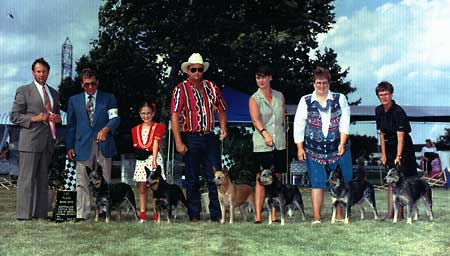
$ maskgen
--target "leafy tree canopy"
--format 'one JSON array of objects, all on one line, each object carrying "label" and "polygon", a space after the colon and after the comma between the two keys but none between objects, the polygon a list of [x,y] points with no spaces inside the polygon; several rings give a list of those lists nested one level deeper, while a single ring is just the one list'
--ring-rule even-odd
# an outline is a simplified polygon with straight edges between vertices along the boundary
[{"label": "leafy tree canopy", "polygon": [[253,93],[256,89],[254,69],[259,64],[269,64],[275,72],[272,86],[285,94],[287,104],[296,104],[302,95],[312,92],[312,72],[317,65],[322,65],[330,69],[332,75],[331,90],[348,94],[355,90],[345,78],[349,70],[342,70],[336,61],[336,53],[331,49],[325,49],[324,52],[317,51],[317,35],[328,31],[333,23],[334,15],[331,0],[186,0],[167,0],[155,1],[133,0],[106,0],[99,13],[99,38],[92,43],[93,49],[77,62],[77,71],[89,66],[97,69],[102,90],[113,92],[118,98],[120,113],[123,120],[121,128],[124,133],[128,132],[130,126],[138,123],[137,105],[141,97],[150,96],[157,98],[163,119],[167,119],[170,94],[174,86],[187,77],[180,70],[181,63],[187,60],[191,53],[198,52],[212,64],[204,77],[221,85],[227,85],[249,94]]}]

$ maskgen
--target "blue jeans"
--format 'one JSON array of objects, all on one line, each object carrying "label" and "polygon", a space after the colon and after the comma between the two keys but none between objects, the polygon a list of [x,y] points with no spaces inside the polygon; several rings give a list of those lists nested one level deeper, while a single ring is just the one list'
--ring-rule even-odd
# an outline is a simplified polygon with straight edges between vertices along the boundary
[{"label": "blue jeans", "polygon": [[217,188],[214,182],[214,174],[212,168],[214,166],[221,170],[221,166],[219,158],[219,141],[216,135],[212,133],[205,135],[201,135],[193,133],[182,133],[182,142],[187,146],[188,150],[184,156],[184,160],[186,167],[185,171],[186,177],[186,196],[188,207],[188,211],[189,219],[200,219],[201,205],[200,183],[199,178],[200,175],[207,178],[207,182],[209,194],[209,204],[210,220],[217,221],[221,219],[220,202],[219,204]]},{"label": "blue jeans", "polygon": [[[307,169],[311,184],[311,188],[316,189],[323,189],[327,188],[326,184],[325,184],[328,178],[325,168],[326,165],[320,164],[313,160],[307,157],[306,162]],[[331,170],[335,170],[339,163],[343,176],[345,182],[350,182],[352,179],[352,162],[350,149],[346,149],[343,155],[335,162],[329,165]]]}]

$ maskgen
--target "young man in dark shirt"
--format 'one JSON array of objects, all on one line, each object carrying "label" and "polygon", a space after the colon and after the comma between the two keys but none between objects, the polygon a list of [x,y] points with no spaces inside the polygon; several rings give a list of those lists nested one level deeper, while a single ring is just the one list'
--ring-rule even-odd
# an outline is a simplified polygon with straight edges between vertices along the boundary
[{"label": "young man in dark shirt", "polygon": [[[402,171],[405,176],[416,176],[417,174],[416,163],[412,140],[409,134],[411,131],[411,127],[407,116],[405,112],[392,98],[394,90],[393,85],[386,81],[381,81],[376,88],[376,94],[380,101],[381,105],[377,106],[375,110],[377,130],[380,130],[381,159],[381,163],[386,166],[393,167],[397,165],[403,165]],[[388,212],[386,218],[393,218],[392,192],[392,187],[388,187]],[[399,215],[402,216],[402,212],[401,209]]]}]

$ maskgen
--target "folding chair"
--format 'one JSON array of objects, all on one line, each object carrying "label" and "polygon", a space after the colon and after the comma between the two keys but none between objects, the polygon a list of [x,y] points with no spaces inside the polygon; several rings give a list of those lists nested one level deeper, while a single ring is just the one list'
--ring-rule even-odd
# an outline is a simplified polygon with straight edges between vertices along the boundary
[{"label": "folding chair", "polygon": [[423,176],[422,179],[428,182],[429,185],[433,187],[444,187],[447,191],[450,186],[450,173],[446,167],[445,169],[440,172],[437,174],[433,175],[430,177]]}]

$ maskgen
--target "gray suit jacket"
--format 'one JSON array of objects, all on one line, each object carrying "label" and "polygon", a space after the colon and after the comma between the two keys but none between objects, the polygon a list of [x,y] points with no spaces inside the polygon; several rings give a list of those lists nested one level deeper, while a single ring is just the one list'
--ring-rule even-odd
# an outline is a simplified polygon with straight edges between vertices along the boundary
[{"label": "gray suit jacket", "polygon": [[[53,150],[55,142],[51,136],[51,131],[49,126],[42,122],[31,122],[31,117],[37,115],[42,112],[46,113],[47,111],[38,90],[33,82],[30,84],[22,86],[17,89],[10,117],[11,122],[20,126],[21,125],[19,145],[19,151],[34,152],[41,152],[47,149]],[[49,87],[50,92],[53,99],[53,103],[52,112],[56,114],[60,114],[59,105],[59,94],[54,88]]]}]

